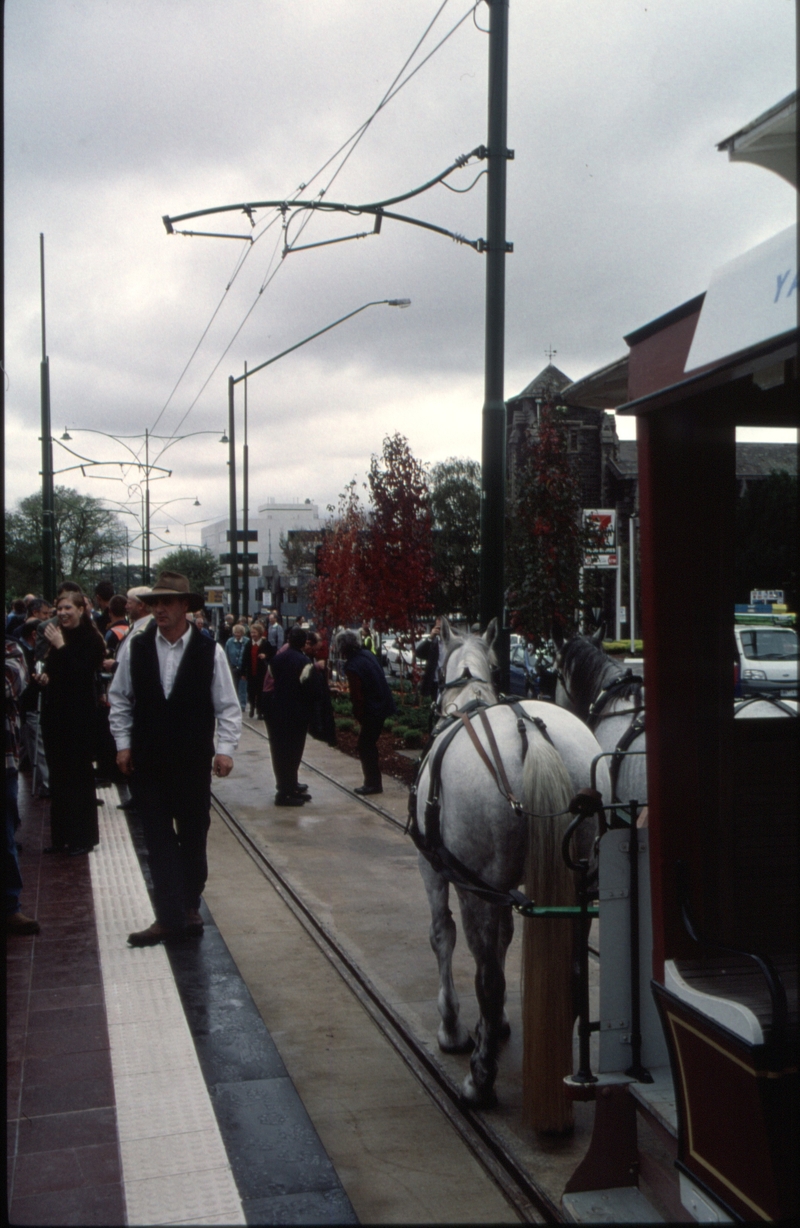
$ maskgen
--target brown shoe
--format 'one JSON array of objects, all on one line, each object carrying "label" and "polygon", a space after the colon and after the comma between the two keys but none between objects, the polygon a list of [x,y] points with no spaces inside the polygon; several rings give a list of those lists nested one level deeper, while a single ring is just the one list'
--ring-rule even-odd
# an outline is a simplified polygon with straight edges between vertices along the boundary
[{"label": "brown shoe", "polygon": [[198,909],[188,909],[186,916],[186,926],[184,932],[188,937],[202,936],[204,930],[204,922]]},{"label": "brown shoe", "polygon": [[162,925],[156,921],[150,925],[147,929],[129,934],[127,940],[129,945],[133,947],[143,947],[157,945],[166,939],[176,936],[181,932]]},{"label": "brown shoe", "polygon": [[6,927],[9,934],[26,935],[34,935],[40,933],[40,925],[38,921],[27,917],[20,912],[7,915]]}]

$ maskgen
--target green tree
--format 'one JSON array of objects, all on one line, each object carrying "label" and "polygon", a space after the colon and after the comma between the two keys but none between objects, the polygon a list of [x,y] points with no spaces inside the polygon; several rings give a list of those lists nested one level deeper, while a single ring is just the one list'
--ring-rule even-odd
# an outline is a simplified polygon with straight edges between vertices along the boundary
[{"label": "green tree", "polygon": [[432,597],[436,612],[463,617],[470,625],[479,618],[480,548],[480,504],[481,468],[478,462],[466,459],[450,458],[433,466],[430,477],[430,503],[433,522],[433,566],[435,581]]},{"label": "green tree", "polygon": [[[59,485],[54,492],[55,516],[55,547],[57,579],[72,579],[89,590],[100,577],[109,573],[111,563],[124,555],[126,536],[124,527],[116,514],[108,510],[99,499]],[[37,492],[19,501],[16,508],[7,515],[5,536],[6,560],[6,593],[41,592],[43,580],[42,567],[42,492]]]},{"label": "green tree", "polygon": [[795,608],[798,598],[797,575],[797,496],[798,486],[797,477],[783,472],[773,471],[767,478],[749,483],[744,493],[737,501],[736,511],[735,602],[748,604],[751,589],[783,589],[790,608]]},{"label": "green tree", "polygon": [[193,592],[203,594],[205,586],[213,586],[220,568],[217,556],[206,547],[197,548],[181,547],[159,558],[157,564],[152,567],[154,581],[159,571],[170,571],[177,572],[186,576]]},{"label": "green tree", "polygon": [[601,546],[602,530],[596,525],[582,523],[579,479],[569,463],[565,431],[557,411],[549,404],[542,409],[537,429],[527,440],[518,474],[518,494],[510,503],[506,536],[507,548],[506,570],[508,586],[508,603],[515,623],[534,639],[546,640],[555,628],[568,635],[574,627],[574,615],[581,602],[580,583],[581,569],[586,551]]}]

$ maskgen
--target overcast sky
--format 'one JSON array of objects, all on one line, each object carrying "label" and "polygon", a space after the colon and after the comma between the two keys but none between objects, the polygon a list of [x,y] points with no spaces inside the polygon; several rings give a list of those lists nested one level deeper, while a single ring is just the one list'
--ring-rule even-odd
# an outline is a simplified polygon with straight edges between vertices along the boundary
[{"label": "overcast sky", "polygon": [[[227,514],[227,451],[217,442],[227,417],[227,381],[374,298],[409,297],[410,310],[373,307],[252,378],[249,393],[251,504],[305,497],[325,507],[354,475],[362,478],[385,433],[404,432],[417,456],[430,463],[454,455],[481,458],[484,257],[431,232],[385,220],[379,236],[291,254],[282,262],[280,214],[261,210],[254,231],[240,213],[186,225],[258,237],[252,245],[225,239],[168,237],[160,217],[212,206],[326,191],[328,200],[366,203],[413,189],[486,140],[487,39],[470,16],[374,120],[332,184],[341,156],[311,179],[376,108],[440,7],[438,0],[5,0],[7,503],[34,491],[39,483],[39,233],[44,232],[53,434],[67,426],[82,456],[120,461],[122,446],[74,427],[123,435],[210,432],[175,444],[161,462],[174,470],[152,501],[175,500],[154,518],[155,527],[172,525],[171,539],[199,542],[199,519]],[[780,0],[510,0],[510,32],[508,214],[506,396],[515,395],[546,364],[545,349],[573,380],[624,354],[626,333],[704,290],[715,268],[794,221],[797,193],[777,175],[747,164],[730,164],[714,145],[795,89],[795,3]],[[440,187],[398,208],[474,239],[485,234],[485,177],[462,196]],[[137,470],[125,470],[122,481],[62,474],[57,480],[110,500],[136,501]],[[314,214],[300,243],[371,230],[371,218]],[[470,8],[469,0],[449,0],[411,63],[412,69]],[[453,175],[452,186],[468,188],[481,165]],[[76,462],[56,445],[56,470]],[[488,25],[488,9],[480,4],[476,22]]]}]

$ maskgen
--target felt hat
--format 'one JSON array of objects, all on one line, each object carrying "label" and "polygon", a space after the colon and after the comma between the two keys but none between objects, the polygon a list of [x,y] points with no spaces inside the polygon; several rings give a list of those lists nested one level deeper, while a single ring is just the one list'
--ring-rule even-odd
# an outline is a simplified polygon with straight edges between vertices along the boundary
[{"label": "felt hat", "polygon": [[134,586],[127,591],[126,596],[129,599],[134,599],[138,601],[143,601],[144,595],[148,594],[152,591],[150,585]]},{"label": "felt hat", "polygon": [[188,579],[182,574],[171,571],[162,571],[157,578],[151,590],[140,595],[139,600],[148,605],[153,604],[158,598],[171,596],[184,598],[188,599],[188,610],[197,611],[204,607],[204,598],[202,594],[191,593]]}]

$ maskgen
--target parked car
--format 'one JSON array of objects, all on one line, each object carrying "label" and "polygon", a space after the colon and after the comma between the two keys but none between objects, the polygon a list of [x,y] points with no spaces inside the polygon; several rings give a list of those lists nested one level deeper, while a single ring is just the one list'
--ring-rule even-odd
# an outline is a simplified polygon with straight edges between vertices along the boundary
[{"label": "parked car", "polygon": [[734,628],[737,651],[739,655],[739,683],[742,697],[762,695],[796,699],[798,694],[798,642],[796,630],[789,626],[771,624],[745,625],[737,624]]},{"label": "parked car", "polygon": [[385,653],[386,659],[386,667],[391,676],[400,677],[406,677],[410,674],[413,662],[413,656],[411,648],[402,648],[396,638],[390,637],[385,637],[382,643],[382,649]]}]

